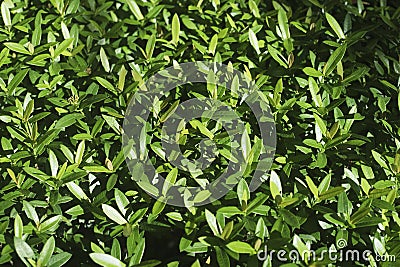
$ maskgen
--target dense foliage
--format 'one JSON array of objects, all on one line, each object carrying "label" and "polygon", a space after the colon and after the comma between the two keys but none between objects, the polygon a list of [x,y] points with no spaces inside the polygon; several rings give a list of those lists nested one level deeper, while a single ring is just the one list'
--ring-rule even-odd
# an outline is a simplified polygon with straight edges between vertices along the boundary
[{"label": "dense foliage", "polygon": [[[257,251],[265,248],[304,251],[311,248],[319,254],[325,249],[339,249],[337,240],[346,241],[346,248],[374,251],[373,255],[394,255],[400,260],[399,180],[400,176],[400,78],[400,7],[397,1],[347,0],[263,1],[202,0],[198,1],[72,0],[5,0],[1,3],[0,50],[0,216],[0,264],[20,266],[159,266],[302,266],[313,265],[350,266],[398,266],[392,262],[377,262],[371,257],[350,262],[336,262],[326,257],[318,262],[303,260],[282,262],[275,256],[264,261],[257,259]],[[276,122],[277,146],[269,180],[250,195],[246,176],[235,189],[219,200],[202,207],[181,208],[165,205],[153,199],[134,182],[126,164],[121,146],[121,127],[130,97],[146,79],[159,70],[177,63],[197,60],[221,62],[241,71],[255,81],[269,101]],[[182,172],[173,171],[168,163],[162,163],[159,143],[155,142],[147,148],[164,173],[182,178]],[[215,135],[213,125],[199,119],[195,126],[187,126],[193,136],[198,130]],[[163,100],[164,111],[171,112],[170,105],[183,96],[172,94]],[[230,102],[219,88],[213,97]],[[199,92],[184,97],[199,97]],[[200,94],[213,93],[206,90]]]}]

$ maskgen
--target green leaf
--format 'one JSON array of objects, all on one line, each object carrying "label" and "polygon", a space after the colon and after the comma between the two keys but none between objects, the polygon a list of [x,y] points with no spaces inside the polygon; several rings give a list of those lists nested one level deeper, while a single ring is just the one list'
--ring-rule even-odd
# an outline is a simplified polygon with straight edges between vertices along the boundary
[{"label": "green leaf", "polygon": [[351,215],[350,220],[352,224],[355,224],[360,221],[368,215],[370,211],[370,207],[369,206],[365,207],[366,206],[361,206],[356,212]]},{"label": "green leaf", "polygon": [[14,225],[14,233],[15,237],[22,238],[23,232],[23,223],[19,215],[18,214],[15,216]]},{"label": "green leaf", "polygon": [[313,194],[315,198],[318,198],[318,189],[312,180],[309,176],[306,176],[306,181],[308,186],[310,190]]},{"label": "green leaf", "polygon": [[325,123],[315,112],[313,115],[315,119],[317,125],[321,131],[324,136],[326,136],[327,130],[327,128]]},{"label": "green leaf", "polygon": [[180,101],[178,100],[176,100],[170,107],[160,118],[160,122],[165,122],[173,113],[174,115],[174,113],[178,106]]},{"label": "green leaf", "polygon": [[249,39],[252,46],[254,48],[258,55],[261,53],[260,50],[257,37],[256,35],[250,27],[249,29]]},{"label": "green leaf", "polygon": [[309,67],[305,67],[304,69],[303,67],[303,71],[306,75],[310,76],[317,77],[323,76],[323,75],[320,71],[313,69],[315,68]]},{"label": "green leaf", "polygon": [[309,88],[314,104],[318,107],[322,107],[323,105],[321,97],[318,93],[319,92],[319,88],[314,78],[310,77],[309,76],[308,82],[309,80]]},{"label": "green leaf", "polygon": [[81,116],[83,115],[76,113],[72,113],[74,114],[68,114],[64,116],[60,119],[59,119],[55,125],[55,128],[58,129],[64,128],[68,127],[72,125],[79,119],[83,118],[85,116]]},{"label": "green leaf", "polygon": [[282,66],[286,68],[288,67],[286,61],[281,53],[276,49],[273,46],[269,45],[267,47],[268,51],[274,60],[276,61]]},{"label": "green leaf", "polygon": [[352,205],[347,196],[346,192],[343,192],[339,194],[338,203],[338,207],[337,209],[338,213],[343,213],[349,216],[351,214],[352,206]]},{"label": "green leaf", "polygon": [[227,244],[227,246],[231,251],[242,254],[248,254],[252,255],[256,253],[255,249],[247,243],[240,241],[234,241]]},{"label": "green leaf", "polygon": [[350,75],[345,78],[342,82],[343,84],[347,84],[351,82],[359,79],[364,76],[369,72],[370,68],[366,67],[362,67],[360,68],[359,68],[355,71],[351,72]]},{"label": "green leaf", "polygon": [[250,191],[247,182],[243,179],[241,179],[238,184],[237,189],[237,193],[240,204],[244,205],[242,204],[244,203],[247,207],[247,203],[250,198]]},{"label": "green leaf", "polygon": [[37,261],[37,267],[43,266],[47,266],[48,263],[54,251],[55,247],[55,240],[53,236],[51,236],[46,242],[41,251]]},{"label": "green leaf", "polygon": [[18,43],[9,42],[5,42],[4,45],[11,50],[18,53],[29,55],[31,55],[31,53],[22,45]]},{"label": "green leaf", "polygon": [[34,221],[37,226],[39,223],[39,218],[35,209],[30,203],[24,200],[23,203],[23,207],[28,218]]},{"label": "green leaf", "polygon": [[270,182],[270,189],[272,197],[275,199],[277,196],[282,194],[282,189],[281,182],[279,178],[279,177],[275,171],[271,171]]},{"label": "green leaf", "polygon": [[99,77],[95,77],[95,78],[100,85],[107,89],[114,94],[117,94],[117,92],[114,87],[110,82],[103,78]]},{"label": "green leaf", "polygon": [[18,85],[22,82],[29,71],[29,69],[26,69],[19,71],[13,78],[9,84],[8,87],[9,92],[8,93],[9,95],[13,95],[14,92]]},{"label": "green leaf", "polygon": [[293,213],[288,210],[284,209],[281,209],[280,212],[282,216],[284,221],[289,225],[295,228],[299,228],[300,227],[300,223],[297,217]]},{"label": "green leaf", "polygon": [[230,222],[226,224],[221,234],[221,238],[225,240],[227,240],[230,236],[233,230],[234,223],[232,222],[234,221],[230,221]]},{"label": "green leaf", "polygon": [[8,27],[12,25],[11,16],[9,9],[6,3],[4,1],[1,5],[1,12],[3,20],[5,26],[9,26]]},{"label": "green leaf", "polygon": [[126,213],[126,208],[129,204],[130,203],[125,194],[120,191],[120,190],[116,188],[114,191],[114,194],[115,198],[118,208],[124,216]]},{"label": "green leaf", "polygon": [[220,234],[220,228],[217,221],[215,216],[209,211],[206,208],[205,213],[206,220],[208,224],[214,235],[215,236],[219,236]]},{"label": "green leaf", "polygon": [[154,204],[152,209],[152,213],[153,215],[157,215],[161,213],[164,209],[166,205],[165,199],[164,202],[162,199],[158,199]]},{"label": "green leaf", "polygon": [[342,59],[346,51],[347,47],[347,45],[345,44],[343,44],[336,49],[329,58],[325,66],[324,67],[323,72],[324,76],[328,76],[337,66],[338,64]]},{"label": "green leaf", "polygon": [[66,185],[70,192],[76,197],[80,200],[84,199],[88,199],[87,195],[85,193],[80,186],[75,183],[76,182],[71,181],[71,182],[66,183]]},{"label": "green leaf", "polygon": [[278,13],[278,23],[282,37],[283,40],[289,39],[290,38],[290,34],[288,20],[286,13],[283,8],[279,8]]},{"label": "green leaf", "polygon": [[113,239],[113,241],[111,251],[111,256],[116,257],[114,258],[120,259],[121,257],[121,247],[119,242],[118,239]]},{"label": "green leaf", "polygon": [[343,192],[344,192],[345,188],[344,188],[340,186],[339,187],[335,187],[328,190],[324,192],[319,195],[319,200],[325,200],[336,196]]},{"label": "green leaf", "polygon": [[215,54],[215,52],[218,42],[218,34],[214,34],[209,44],[208,51],[210,53],[213,55]]},{"label": "green leaf", "polygon": [[125,264],[116,258],[110,255],[102,253],[90,253],[89,255],[92,260],[96,263],[104,267],[124,267],[127,265]]},{"label": "green leaf", "polygon": [[178,170],[177,168],[173,168],[168,174],[166,178],[165,179],[162,190],[162,194],[163,196],[167,196],[167,193],[170,188],[174,185],[178,175]]},{"label": "green leaf", "polygon": [[89,166],[84,166],[83,169],[91,173],[112,173],[113,171],[103,166],[93,165],[87,165]]},{"label": "green leaf", "polygon": [[19,257],[23,260],[26,258],[30,258],[29,259],[34,257],[34,252],[30,246],[24,241],[22,239],[15,236],[14,239],[14,243],[15,249]]},{"label": "green leaf", "polygon": [[24,171],[31,176],[41,181],[45,181],[50,178],[50,176],[35,168],[31,167],[23,167]]},{"label": "green leaf", "polygon": [[217,263],[218,261],[218,266],[223,267],[230,267],[230,262],[229,257],[226,252],[217,246],[215,247],[214,248],[216,253]]},{"label": "green leaf", "polygon": [[143,16],[140,9],[135,0],[126,0],[124,1],[128,4],[129,8],[136,18],[137,20],[141,20],[145,18]]},{"label": "green leaf", "polygon": [[180,28],[180,22],[178,14],[174,14],[173,18],[172,19],[172,43],[175,45],[177,45],[179,40]]},{"label": "green leaf", "polygon": [[39,231],[43,233],[44,232],[48,231],[50,232],[54,232],[57,228],[62,219],[62,217],[61,215],[57,215],[48,219],[40,224]]},{"label": "green leaf", "polygon": [[311,252],[310,251],[306,245],[303,242],[299,236],[295,235],[294,234],[293,241],[293,245],[298,251],[302,258],[307,262],[307,253]]},{"label": "green leaf", "polygon": [[200,192],[196,194],[197,195],[193,198],[193,202],[196,203],[200,203],[204,201],[210,197],[212,193],[208,190],[201,190]]},{"label": "green leaf", "polygon": [[60,43],[54,51],[53,58],[57,58],[59,56],[68,49],[73,42],[74,40],[74,38],[69,38]]},{"label": "green leaf", "polygon": [[121,91],[125,90],[124,89],[126,76],[128,72],[125,67],[123,64],[119,73],[118,88]]},{"label": "green leaf", "polygon": [[326,13],[326,18],[331,28],[333,29],[336,34],[340,39],[344,39],[346,38],[343,32],[343,31],[340,26],[336,19],[331,15],[328,13]]},{"label": "green leaf", "polygon": [[152,58],[156,42],[156,35],[154,34],[152,34],[148,40],[146,46],[146,57],[148,60]]},{"label": "green leaf", "polygon": [[62,252],[60,253],[52,256],[48,264],[48,266],[54,267],[58,267],[62,266],[69,261],[70,257],[71,259],[72,254],[66,252]]},{"label": "green leaf", "polygon": [[106,72],[110,72],[110,66],[109,61],[104,49],[103,48],[102,46],[100,49],[100,56],[101,62],[103,67]]},{"label": "green leaf", "polygon": [[128,223],[124,217],[114,208],[111,206],[106,204],[102,204],[102,209],[103,211],[106,215],[108,217],[115,222],[120,225],[124,225],[124,224]]},{"label": "green leaf", "polygon": [[81,164],[85,150],[85,142],[84,140],[79,143],[75,157],[75,163],[79,165],[80,164]]},{"label": "green leaf", "polygon": [[49,160],[51,172],[53,177],[57,177],[58,170],[59,164],[58,166],[58,161],[56,156],[52,150],[49,150]]}]

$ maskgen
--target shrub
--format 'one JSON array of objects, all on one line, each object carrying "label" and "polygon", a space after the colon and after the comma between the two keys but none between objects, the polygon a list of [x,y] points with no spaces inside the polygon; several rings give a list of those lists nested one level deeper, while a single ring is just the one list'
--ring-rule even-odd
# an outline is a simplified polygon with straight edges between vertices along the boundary
[{"label": "shrub", "polygon": [[[217,0],[207,1],[138,1],[130,0],[108,1],[50,0],[30,1],[4,0],[1,5],[2,22],[0,36],[0,130],[1,136],[0,177],[0,265],[35,266],[113,266],[280,266],[333,265],[337,264],[397,266],[394,262],[379,263],[375,255],[400,256],[398,179],[400,171],[399,113],[400,109],[399,76],[400,8],[397,2],[375,1],[262,1],[258,0],[240,1]],[[127,105],[139,86],[150,76],[174,63],[191,62],[198,60],[231,64],[256,83],[270,104],[276,124],[277,146],[269,180],[254,192],[248,191],[249,177],[245,176],[231,193],[205,206],[183,208],[165,205],[153,199],[132,180],[122,149],[122,126]],[[329,249],[371,250],[374,256],[349,262],[334,261],[327,256],[318,261],[303,259],[290,263],[274,256],[262,262],[256,255],[266,247],[270,250],[296,251],[300,254],[312,248],[318,255]],[[151,143],[149,155],[162,172],[176,174],[178,179],[186,175],[160,160],[158,143]],[[162,100],[163,107],[185,97],[180,90]],[[198,93],[187,93],[186,98],[212,95],[206,89]],[[232,103],[218,90],[215,96],[224,103]],[[215,134],[211,124],[201,120],[200,125]],[[255,135],[253,131],[248,138],[254,148]],[[196,128],[187,126],[192,136],[196,135]],[[160,137],[147,132],[147,140]],[[250,110],[245,106],[242,115]]]}]

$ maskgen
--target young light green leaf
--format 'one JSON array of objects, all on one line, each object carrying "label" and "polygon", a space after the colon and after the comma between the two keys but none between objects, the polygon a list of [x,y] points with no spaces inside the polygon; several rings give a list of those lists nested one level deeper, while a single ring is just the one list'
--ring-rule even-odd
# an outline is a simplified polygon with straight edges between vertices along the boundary
[{"label": "young light green leaf", "polygon": [[288,20],[286,13],[283,8],[280,8],[278,11],[278,23],[282,37],[283,40],[289,39],[290,38],[290,34]]},{"label": "young light green leaf", "polygon": [[318,93],[319,92],[319,88],[314,78],[310,77],[309,76],[308,82],[309,80],[309,88],[314,104],[318,107],[322,107],[323,105],[321,97]]},{"label": "young light green leaf", "polygon": [[121,190],[115,189],[114,194],[117,205],[122,214],[125,215],[127,210],[125,207],[127,207],[129,203],[129,201],[125,195],[125,194],[120,191]]},{"label": "young light green leaf", "polygon": [[12,25],[11,16],[9,9],[6,3],[3,0],[3,3],[1,5],[1,12],[4,24],[4,25],[8,27]]},{"label": "young light green leaf", "polygon": [[53,177],[57,177],[58,167],[59,167],[57,158],[53,151],[51,150],[49,150],[49,160],[51,172]]},{"label": "young light green leaf", "polygon": [[279,195],[282,195],[282,189],[281,182],[279,178],[279,177],[276,172],[272,170],[271,172],[270,181],[270,188],[271,194],[274,199]]},{"label": "young light green leaf", "polygon": [[121,91],[125,90],[124,89],[126,76],[128,72],[125,67],[123,64],[119,73],[118,88]]},{"label": "young light green leaf", "polygon": [[80,200],[84,199],[88,199],[87,195],[85,193],[79,185],[78,185],[73,181],[66,183],[67,188],[68,188],[73,195]]},{"label": "young light green leaf", "polygon": [[173,18],[172,19],[172,43],[175,45],[177,45],[179,40],[180,26],[180,22],[178,14],[174,14]]},{"label": "young light green leaf", "polygon": [[304,69],[303,67],[303,71],[306,75],[310,76],[317,77],[323,76],[323,74],[319,71],[311,67],[305,67]]},{"label": "young light green leaf", "polygon": [[54,51],[53,58],[56,58],[68,49],[74,40],[74,38],[69,38],[60,43]]},{"label": "young light green leaf", "polygon": [[124,217],[114,208],[111,206],[106,204],[102,204],[102,209],[103,211],[106,215],[108,217],[115,222],[120,225],[124,225],[124,224],[128,223]]},{"label": "young light green leaf", "polygon": [[316,123],[316,124],[319,128],[323,135],[326,136],[327,131],[327,127],[325,122],[322,119],[322,118],[315,113],[313,115],[315,119]]},{"label": "young light green leaf", "polygon": [[178,170],[177,168],[173,168],[168,174],[164,182],[162,190],[162,195],[165,196],[166,196],[168,191],[174,184],[177,178],[178,174]]},{"label": "young light green leaf", "polygon": [[148,40],[146,46],[146,57],[148,60],[152,58],[156,42],[156,35],[154,34],[152,34]]},{"label": "young light green leaf", "polygon": [[129,8],[136,18],[137,20],[141,20],[145,18],[144,17],[142,14],[140,9],[135,0],[126,0],[124,1],[128,4]]},{"label": "young light green leaf", "polygon": [[345,36],[342,29],[337,21],[333,16],[328,13],[326,13],[326,18],[331,28],[333,29],[337,36],[341,39],[345,39]]},{"label": "young light green leaf", "polygon": [[84,140],[79,143],[75,157],[75,163],[79,165],[80,164],[81,164],[85,150],[85,142]]},{"label": "young light green leaf", "polygon": [[250,191],[247,182],[243,179],[241,179],[238,184],[237,188],[237,192],[238,198],[240,202],[240,204],[247,204],[247,202],[250,198]]},{"label": "young light green leaf", "polygon": [[164,122],[174,113],[178,106],[180,101],[178,100],[176,100],[170,107],[160,118],[160,122]]},{"label": "young light green leaf", "polygon": [[15,237],[22,238],[23,232],[23,223],[21,217],[17,214],[16,214],[14,222],[14,233]]},{"label": "young light green leaf", "polygon": [[252,255],[256,253],[254,248],[247,243],[240,241],[234,241],[227,244],[227,246],[231,251],[242,254],[250,254]]},{"label": "young light green leaf", "polygon": [[218,34],[214,34],[209,44],[208,51],[210,53],[213,55],[215,54],[215,52],[218,42]]},{"label": "young light green leaf", "polygon": [[158,199],[154,204],[152,209],[152,213],[153,215],[157,215],[161,213],[164,209],[166,205],[165,200],[163,199]]},{"label": "young light green leaf", "polygon": [[216,218],[211,212],[206,209],[205,212],[205,214],[206,220],[208,224],[214,235],[215,236],[219,236],[221,231]]},{"label": "young light green leaf", "polygon": [[22,44],[11,42],[8,42],[4,43],[4,45],[11,50],[18,53],[29,55],[31,55],[31,54]]},{"label": "young light green leaf", "polygon": [[257,37],[253,30],[250,27],[249,30],[249,37],[250,43],[257,53],[258,54],[262,53],[260,51]]},{"label": "young light green leaf", "polygon": [[308,251],[309,253],[309,248],[305,245],[299,236],[295,235],[294,234],[293,241],[293,245],[298,251],[301,256],[302,254],[302,257],[306,257]]},{"label": "young light green leaf", "polygon": [[101,62],[103,67],[106,72],[110,72],[110,68],[109,61],[104,49],[103,48],[102,46],[100,49],[100,56]]},{"label": "young light green leaf", "polygon": [[306,181],[308,186],[310,190],[313,194],[315,198],[318,198],[318,189],[312,180],[309,176],[306,176]]},{"label": "young light green leaf", "polygon": [[118,259],[110,255],[102,253],[90,253],[89,255],[90,257],[93,261],[101,266],[106,267],[124,267],[127,265]]}]

